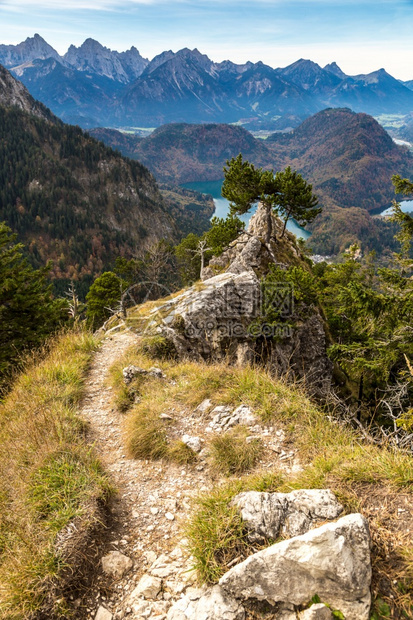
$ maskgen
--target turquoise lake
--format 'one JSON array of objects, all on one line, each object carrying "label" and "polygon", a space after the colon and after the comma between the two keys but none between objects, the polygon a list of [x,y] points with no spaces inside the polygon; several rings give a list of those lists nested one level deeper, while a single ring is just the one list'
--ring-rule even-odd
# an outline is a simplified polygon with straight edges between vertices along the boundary
[{"label": "turquoise lake", "polygon": [[[413,201],[401,201],[400,204],[402,211],[406,213],[410,213],[413,212]],[[384,211],[380,213],[380,215],[385,216],[392,214],[392,210],[393,209],[389,208]]]},{"label": "turquoise lake", "polygon": [[[229,211],[229,202],[221,196],[222,181],[210,181],[206,182],[200,182],[188,183],[183,186],[189,189],[192,189],[201,193],[212,195],[216,209],[214,215],[221,218],[225,218]],[[289,220],[287,224],[287,229],[299,238],[308,239],[311,235],[311,233],[300,226],[293,220]],[[250,213],[240,216],[240,219],[247,223],[248,223],[250,218],[255,211],[253,208]]]}]

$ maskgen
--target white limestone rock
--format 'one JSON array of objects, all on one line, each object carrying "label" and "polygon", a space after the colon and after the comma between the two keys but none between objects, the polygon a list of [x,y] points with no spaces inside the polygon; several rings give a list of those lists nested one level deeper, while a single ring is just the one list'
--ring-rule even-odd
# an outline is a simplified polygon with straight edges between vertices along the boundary
[{"label": "white limestone rock", "polygon": [[323,604],[319,603],[313,605],[308,609],[300,613],[299,616],[300,620],[333,620],[333,615],[330,609]]},{"label": "white limestone rock", "polygon": [[112,577],[115,579],[120,579],[131,569],[133,565],[133,561],[127,556],[118,551],[111,551],[101,559],[102,566],[103,572],[107,575]]},{"label": "white limestone rock", "polygon": [[242,605],[218,586],[215,586],[209,589],[192,591],[175,603],[169,610],[167,616],[167,620],[245,620],[245,611]]},{"label": "white limestone rock", "polygon": [[146,599],[155,599],[161,590],[162,582],[160,578],[147,574],[143,575],[138,584],[131,594],[132,598],[144,597]]},{"label": "white limestone rock", "polygon": [[371,575],[370,552],[370,536],[367,522],[361,514],[352,514],[341,518],[337,522],[326,524],[307,533],[271,546],[251,556],[243,562],[232,568],[220,579],[219,584],[230,594],[236,598],[266,600],[270,602],[288,602],[298,606],[304,604],[317,594],[326,603],[343,613],[345,617],[354,620],[368,620],[371,600],[370,589]]},{"label": "white limestone rock", "polygon": [[97,611],[96,615],[95,616],[95,620],[112,620],[113,617],[112,613],[102,606],[100,606]]},{"label": "white limestone rock", "polygon": [[202,414],[203,414],[207,413],[209,409],[213,406],[212,401],[209,399],[205,399],[205,400],[201,402],[198,406],[195,411],[199,412]]},{"label": "white limestone rock", "polygon": [[181,441],[184,443],[191,449],[195,452],[198,453],[202,450],[202,443],[200,438],[195,436],[191,436],[187,434],[186,434],[181,437]]},{"label": "white limestone rock", "polygon": [[215,407],[211,413],[213,417],[212,421],[208,425],[209,429],[216,431],[226,431],[235,426],[241,424],[247,426],[252,426],[257,424],[257,419],[249,406],[242,404],[234,410],[231,408],[223,405]]},{"label": "white limestone rock", "polygon": [[344,509],[330,490],[308,490],[302,489],[287,494],[276,493],[245,492],[234,497],[233,502],[240,509],[242,518],[246,523],[249,533],[249,539],[253,542],[262,542],[270,538],[275,539],[280,535],[287,537],[297,536],[305,533],[323,521],[337,519]]}]

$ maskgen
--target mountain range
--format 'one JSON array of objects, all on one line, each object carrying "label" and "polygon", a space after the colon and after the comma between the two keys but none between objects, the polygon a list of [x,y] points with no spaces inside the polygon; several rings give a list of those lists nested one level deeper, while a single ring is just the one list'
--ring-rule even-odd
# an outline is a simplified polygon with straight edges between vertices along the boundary
[{"label": "mountain range", "polygon": [[209,122],[253,124],[274,129],[285,124],[284,117],[298,116],[301,120],[326,107],[347,107],[370,114],[391,113],[410,113],[413,109],[412,82],[401,83],[382,69],[366,75],[348,76],[333,62],[323,68],[312,61],[302,59],[285,68],[273,68],[261,62],[236,64],[228,60],[217,64],[197,50],[183,49],[177,52],[165,51],[151,60],[143,58],[135,47],[125,52],[113,51],[88,38],[80,47],[71,46],[62,57],[42,38],[37,34],[18,45],[0,45],[0,62],[24,83],[35,98],[40,100],[62,119],[84,126],[153,127],[172,122],[204,123]]}]

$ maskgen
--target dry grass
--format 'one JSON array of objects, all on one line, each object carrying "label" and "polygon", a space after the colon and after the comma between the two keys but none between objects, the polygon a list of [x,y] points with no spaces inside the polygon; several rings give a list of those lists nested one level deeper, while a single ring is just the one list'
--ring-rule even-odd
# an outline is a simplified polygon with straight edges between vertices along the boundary
[{"label": "dry grass", "polygon": [[148,459],[157,460],[166,457],[168,449],[166,426],[165,422],[159,418],[159,416],[153,414],[149,408],[139,407],[129,421],[128,426],[128,436],[127,445],[129,454],[134,458],[139,459]]},{"label": "dry grass", "polygon": [[[301,388],[275,379],[260,368],[237,368],[222,364],[204,364],[163,360],[157,363],[169,379],[155,385],[150,379],[140,386],[142,402],[131,410],[130,421],[144,412],[148,419],[158,418],[162,412],[193,409],[208,397],[215,405],[230,404],[235,407],[243,403],[249,405],[264,422],[282,429],[298,454],[303,468],[299,475],[273,473],[245,478],[236,483],[232,482],[198,499],[186,533],[201,581],[214,582],[226,569],[229,562],[250,552],[238,519],[229,506],[229,499],[239,490],[278,490],[286,492],[296,488],[331,488],[345,505],[347,511],[361,511],[368,517],[372,533],[374,574],[373,591],[375,598],[373,618],[413,618],[413,591],[411,587],[413,572],[413,524],[410,530],[406,513],[400,523],[402,513],[374,510],[369,498],[375,497],[380,489],[386,489],[386,494],[396,498],[407,497],[409,505],[413,505],[413,458],[408,454],[366,443],[356,431],[336,421],[308,399]],[[126,362],[145,367],[153,366],[154,361],[136,350]],[[400,524],[404,524],[405,534],[400,534]]]},{"label": "dry grass", "polygon": [[197,460],[197,456],[195,452],[187,445],[183,441],[179,440],[176,440],[171,442],[168,446],[168,451],[167,455],[167,459],[180,465],[184,465],[193,463]]},{"label": "dry grass", "polygon": [[261,440],[256,438],[248,439],[248,430],[244,427],[235,427],[234,429],[213,438],[210,443],[210,451],[213,467],[228,476],[241,474],[251,469],[255,466],[263,451],[263,445]]},{"label": "dry grass", "polygon": [[20,377],[0,408],[0,477],[2,484],[0,491],[0,619],[19,620],[35,614],[46,607],[50,616],[66,611],[65,597],[54,596],[62,587],[60,579],[67,566],[67,559],[56,550],[55,544],[59,531],[75,518],[81,518],[86,508],[108,493],[109,486],[99,464],[87,445],[84,436],[84,425],[75,412],[83,390],[83,380],[96,344],[92,336],[84,332],[65,334],[55,339],[45,359],[38,358]]}]

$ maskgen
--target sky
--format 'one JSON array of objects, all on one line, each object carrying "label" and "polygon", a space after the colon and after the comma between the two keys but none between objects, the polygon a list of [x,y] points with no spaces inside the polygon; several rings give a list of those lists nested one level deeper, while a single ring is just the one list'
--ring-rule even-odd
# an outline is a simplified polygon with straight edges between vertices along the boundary
[{"label": "sky", "polygon": [[273,67],[284,67],[301,58],[310,59],[322,65],[336,61],[345,72],[351,75],[365,73],[384,68],[398,79],[413,80],[413,0],[167,0],[0,0],[0,43],[17,44],[37,32],[63,55],[70,44],[80,45],[86,38],[91,37],[108,47],[122,52],[135,45],[144,57],[151,58],[167,49],[197,48],[216,62],[228,59],[240,63],[261,61]]}]

